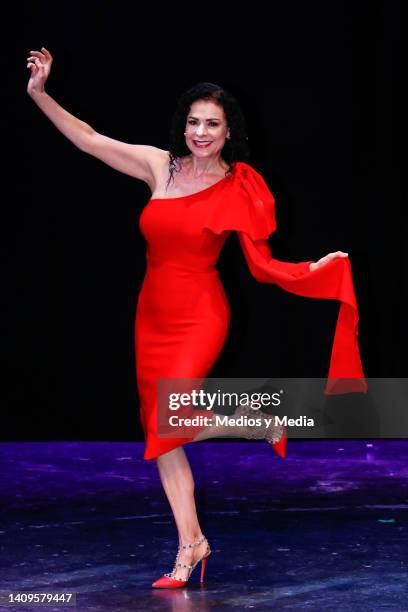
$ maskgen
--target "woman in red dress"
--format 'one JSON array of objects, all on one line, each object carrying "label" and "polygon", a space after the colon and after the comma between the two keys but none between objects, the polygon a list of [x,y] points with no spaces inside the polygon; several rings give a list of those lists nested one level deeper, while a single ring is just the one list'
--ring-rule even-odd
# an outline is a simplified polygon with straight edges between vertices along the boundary
[{"label": "woman in red dress", "polygon": [[[170,151],[150,146],[127,144],[102,135],[63,109],[45,91],[44,86],[52,64],[51,54],[44,48],[30,52],[27,65],[31,72],[27,92],[61,132],[83,151],[98,158],[114,168],[147,183],[152,194],[140,217],[140,228],[147,242],[147,270],[138,299],[135,326],[136,375],[140,399],[140,414],[146,440],[144,458],[156,460],[161,480],[174,516],[179,536],[179,547],[173,571],[156,580],[152,586],[160,588],[178,588],[186,585],[193,569],[201,559],[201,581],[211,550],[197,519],[194,495],[194,480],[182,444],[225,433],[208,427],[192,437],[162,438],[158,437],[157,380],[161,378],[203,378],[209,373],[223,346],[228,332],[230,317],[229,305],[216,268],[218,257],[228,235],[236,230],[251,273],[261,282],[274,283],[293,293],[307,297],[337,299],[341,301],[329,372],[329,381],[335,382],[343,377],[363,379],[357,336],[358,315],[347,253],[339,251],[328,254],[317,261],[293,263],[273,259],[267,240],[276,228],[274,199],[261,175],[247,163],[248,149],[244,119],[237,101],[222,88],[210,83],[201,83],[181,95],[173,120]],[[285,456],[285,431],[274,430],[268,439],[279,454]],[[236,435],[256,437],[251,431],[237,428]]]}]

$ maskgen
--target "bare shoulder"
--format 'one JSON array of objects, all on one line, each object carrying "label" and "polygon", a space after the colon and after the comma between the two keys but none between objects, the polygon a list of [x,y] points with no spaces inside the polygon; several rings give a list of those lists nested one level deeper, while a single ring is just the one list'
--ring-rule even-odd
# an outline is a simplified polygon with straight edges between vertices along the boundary
[{"label": "bare shoulder", "polygon": [[153,146],[147,145],[134,145],[137,147],[142,147],[145,156],[148,161],[150,166],[155,172],[163,167],[169,160],[169,151]]}]

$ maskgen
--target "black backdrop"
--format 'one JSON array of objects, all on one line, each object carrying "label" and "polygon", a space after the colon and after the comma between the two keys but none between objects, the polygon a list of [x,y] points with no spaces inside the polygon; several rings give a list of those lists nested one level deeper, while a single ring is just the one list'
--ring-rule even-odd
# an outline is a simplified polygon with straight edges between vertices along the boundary
[{"label": "black backdrop", "polygon": [[[55,58],[47,90],[62,106],[104,134],[124,141],[167,147],[168,128],[177,97],[186,88],[203,79],[221,83],[239,98],[247,119],[255,167],[263,174],[277,201],[278,230],[269,241],[275,257],[287,261],[316,260],[332,250],[349,251],[360,314],[359,339],[365,374],[369,377],[406,377],[406,228],[403,224],[399,153],[400,115],[400,31],[398,2],[350,2],[275,2],[267,5],[198,4],[130,8],[126,2],[39,2],[16,4],[13,40],[3,51],[3,73],[6,80],[3,147],[6,152],[2,217],[1,372],[2,439],[141,439],[133,341],[136,301],[145,270],[145,242],[138,229],[138,217],[150,194],[146,184],[118,172],[75,148],[49,121],[26,94],[28,50],[46,46]],[[218,267],[232,308],[232,322],[227,343],[211,374],[215,376],[326,376],[339,303],[303,298],[252,279],[237,240],[232,234],[223,251]]]}]

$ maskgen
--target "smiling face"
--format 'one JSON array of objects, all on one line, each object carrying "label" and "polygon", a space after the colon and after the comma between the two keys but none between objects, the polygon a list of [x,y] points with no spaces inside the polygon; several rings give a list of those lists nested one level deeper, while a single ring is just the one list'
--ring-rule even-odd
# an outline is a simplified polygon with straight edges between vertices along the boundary
[{"label": "smiling face", "polygon": [[229,137],[229,131],[223,108],[214,102],[207,100],[197,100],[192,104],[186,120],[185,139],[188,147],[194,156],[205,158],[220,154],[224,146],[226,137]]}]

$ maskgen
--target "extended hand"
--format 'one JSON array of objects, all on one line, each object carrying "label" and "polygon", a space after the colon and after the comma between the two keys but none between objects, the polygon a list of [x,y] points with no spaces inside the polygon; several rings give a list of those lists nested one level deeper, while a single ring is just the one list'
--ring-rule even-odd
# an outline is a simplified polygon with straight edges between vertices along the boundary
[{"label": "extended hand", "polygon": [[53,59],[48,50],[43,47],[42,46],[41,51],[30,51],[30,55],[27,59],[27,68],[30,68],[31,74],[27,88],[27,93],[31,95],[36,93],[40,93],[44,91],[44,85],[49,75]]},{"label": "extended hand", "polygon": [[328,254],[320,259],[316,262],[311,263],[309,268],[310,270],[311,271],[315,269],[319,268],[325,265],[331,261],[332,260],[338,257],[348,257],[348,253],[347,253],[340,251],[336,251],[338,252],[333,252]]}]

